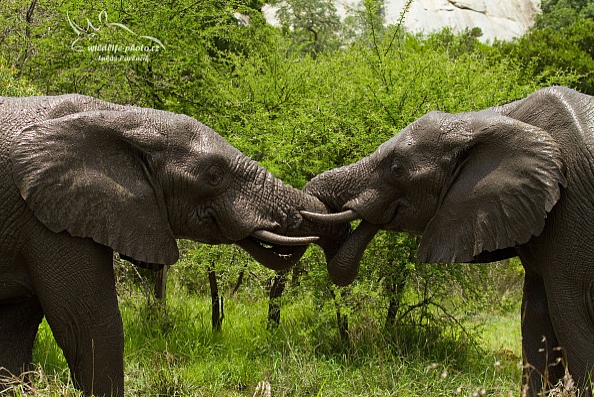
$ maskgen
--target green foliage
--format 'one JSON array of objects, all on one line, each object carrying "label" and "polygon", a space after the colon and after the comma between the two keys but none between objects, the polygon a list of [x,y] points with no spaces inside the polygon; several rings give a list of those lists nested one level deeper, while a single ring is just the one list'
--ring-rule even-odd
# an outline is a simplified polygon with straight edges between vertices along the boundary
[{"label": "green foliage", "polygon": [[279,38],[265,51],[246,59],[238,60],[227,82],[217,90],[224,104],[209,123],[217,130],[227,132],[230,141],[289,183],[299,187],[319,172],[357,160],[373,151],[382,142],[391,137],[406,125],[430,110],[437,109],[451,112],[480,109],[524,96],[536,88],[532,83],[521,81],[522,72],[517,64],[502,58],[495,62],[478,52],[465,52],[456,58],[435,44],[425,43],[418,38],[407,35],[395,43],[391,34],[385,34],[369,47],[369,42],[356,43],[338,52],[319,54],[316,58],[291,52],[291,44]]},{"label": "green foliage", "polygon": [[592,19],[594,16],[594,1],[590,0],[544,0],[541,5],[542,13],[536,16],[536,26],[538,29],[547,28],[557,29],[571,25],[581,19]]},{"label": "green foliage", "polygon": [[[484,389],[490,395],[504,396],[517,390],[521,374],[517,365],[520,353],[519,316],[512,319],[505,317],[490,322],[485,338],[489,342],[476,348],[468,343],[464,335],[444,334],[422,329],[402,327],[398,332],[390,332],[370,317],[354,323],[351,330],[352,348],[336,349],[339,344],[333,307],[319,307],[308,294],[291,296],[283,308],[283,320],[280,327],[271,332],[266,329],[266,301],[243,296],[228,299],[226,320],[221,333],[213,333],[210,327],[210,299],[185,292],[184,288],[172,281],[166,312],[159,317],[148,317],[146,307],[133,294],[142,293],[133,288],[119,299],[125,331],[126,395],[195,396],[252,396],[259,382],[269,383],[273,395],[299,396],[310,395],[339,396],[418,396],[471,395]],[[63,384],[71,384],[63,359],[45,322],[42,326],[42,339],[35,351],[35,361],[40,364],[31,387],[35,392],[16,394],[34,396],[79,395]],[[502,335],[513,336],[511,344],[505,345],[508,350],[502,351],[496,339]],[[51,363],[61,363],[57,368]]]},{"label": "green foliage", "polygon": [[529,32],[512,43],[501,43],[497,45],[505,56],[515,58],[522,66],[527,76],[532,76],[541,85],[565,85],[588,94],[594,94],[594,79],[592,72],[594,65],[594,7],[594,2],[590,0],[549,0],[542,3],[543,13],[537,16],[535,26]]},{"label": "green foliage", "polygon": [[[475,37],[470,32],[465,40],[454,39],[451,34],[428,40],[403,34],[399,27],[384,28],[378,20],[382,3],[368,1],[360,14],[360,34],[355,42],[339,51],[319,53],[314,57],[296,50],[300,40],[265,25],[262,16],[245,1],[208,2],[199,6],[189,0],[165,3],[146,0],[141,2],[109,1],[88,6],[76,0],[68,0],[47,9],[38,4],[28,18],[26,1],[13,0],[9,13],[0,11],[0,18],[14,26],[7,37],[6,58],[45,93],[80,92],[116,102],[155,107],[191,115],[211,126],[247,154],[255,158],[288,183],[299,186],[320,172],[361,158],[406,125],[429,110],[457,111],[478,109],[521,97],[533,90],[534,85],[519,80],[523,75],[519,65],[502,58],[494,60],[476,50]],[[97,51],[89,50],[94,44],[133,44],[143,40],[152,46],[156,43],[138,36],[152,36],[164,44],[148,55],[148,61],[128,62],[99,62]],[[251,26],[241,27],[232,16],[238,10],[250,15]],[[19,42],[28,29],[31,33],[25,44]],[[23,52],[31,54],[24,62],[19,61]],[[72,50],[73,45],[85,49],[82,53]],[[82,29],[76,33],[69,20]],[[133,35],[118,25],[124,26],[137,34]]]},{"label": "green foliage", "polygon": [[15,68],[9,66],[6,61],[0,56],[0,96],[32,96],[38,94],[37,90],[30,85],[25,79],[20,79],[16,76],[17,72]]},{"label": "green foliage", "polygon": [[485,50],[489,47],[480,43],[478,38],[482,36],[482,32],[480,28],[476,27],[472,29],[467,29],[461,33],[455,35],[450,28],[444,28],[442,31],[428,35],[425,40],[425,45],[435,48],[438,48],[448,53],[453,60],[465,54],[469,54],[477,52],[481,50]]},{"label": "green foliage", "polygon": [[584,19],[560,28],[547,27],[533,30],[528,34],[519,39],[516,45],[507,47],[511,55],[517,57],[524,65],[527,71],[544,84],[557,84],[569,86],[588,94],[594,94],[594,77],[592,73],[594,66],[594,52],[592,44],[594,40],[594,19]]},{"label": "green foliage", "polygon": [[[2,54],[9,63],[47,94],[76,92],[96,96],[106,100],[174,110],[191,114],[193,108],[202,107],[211,112],[210,103],[217,94],[211,92],[211,81],[219,67],[226,64],[228,54],[247,53],[264,41],[269,29],[259,11],[262,2],[253,0],[232,0],[212,2],[177,1],[165,3],[153,0],[135,1],[106,1],[90,3],[77,0],[58,1],[39,3],[26,0],[12,0],[0,13],[0,26],[7,26],[3,39]],[[250,26],[240,26],[233,13],[242,13],[250,17]],[[202,94],[195,98],[196,91]]]},{"label": "green foliage", "polygon": [[291,37],[302,50],[306,51],[314,56],[319,52],[336,49],[339,45],[338,33],[340,29],[340,20],[333,2],[329,0],[296,0],[280,1],[276,1],[269,2],[273,5],[278,5],[278,9],[276,15],[283,28],[283,32]]}]

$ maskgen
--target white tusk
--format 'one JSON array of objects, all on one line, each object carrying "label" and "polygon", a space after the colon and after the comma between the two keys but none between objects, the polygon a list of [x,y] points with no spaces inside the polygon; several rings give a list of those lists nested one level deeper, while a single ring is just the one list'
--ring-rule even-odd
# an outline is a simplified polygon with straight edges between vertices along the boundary
[{"label": "white tusk", "polygon": [[306,211],[300,211],[301,215],[307,219],[318,223],[331,225],[336,224],[346,223],[362,218],[353,210],[347,210],[341,212],[335,213],[325,214]]},{"label": "white tusk", "polygon": [[306,245],[317,242],[320,238],[315,236],[301,237],[292,237],[280,235],[266,230],[258,230],[254,232],[253,231],[252,236],[267,243],[280,245],[291,246],[299,246]]}]

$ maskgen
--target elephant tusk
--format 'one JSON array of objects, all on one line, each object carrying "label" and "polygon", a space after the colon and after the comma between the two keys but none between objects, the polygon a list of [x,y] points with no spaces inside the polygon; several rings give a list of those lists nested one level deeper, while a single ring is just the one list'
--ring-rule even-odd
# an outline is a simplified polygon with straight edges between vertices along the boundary
[{"label": "elephant tusk", "polygon": [[269,231],[263,230],[258,230],[254,232],[253,231],[252,236],[266,243],[273,244],[288,246],[301,246],[306,245],[317,242],[320,238],[315,236],[301,237],[292,237],[280,235]]},{"label": "elephant tusk", "polygon": [[361,218],[358,213],[353,210],[348,210],[336,213],[325,214],[306,211],[303,210],[299,212],[303,217],[311,221],[317,222],[323,224],[332,225],[336,224],[347,223]]}]

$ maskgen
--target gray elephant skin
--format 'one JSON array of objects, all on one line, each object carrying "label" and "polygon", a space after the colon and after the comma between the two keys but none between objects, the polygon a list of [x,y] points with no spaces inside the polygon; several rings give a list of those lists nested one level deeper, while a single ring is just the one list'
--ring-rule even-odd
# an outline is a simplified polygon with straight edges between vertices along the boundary
[{"label": "gray elephant skin", "polygon": [[[123,329],[116,296],[112,259],[114,250],[137,261],[155,264],[173,264],[179,257],[175,238],[185,238],[212,244],[237,243],[263,264],[274,269],[288,268],[298,260],[309,243],[318,238],[308,236],[314,224],[303,220],[300,210],[325,212],[325,206],[317,199],[279,181],[209,128],[190,117],[157,110],[118,105],[79,95],[52,97],[0,98],[0,164],[2,173],[0,217],[0,364],[2,375],[19,374],[27,370],[32,360],[32,348],[40,322],[45,315],[59,346],[63,351],[76,384],[87,394],[123,396]],[[343,226],[326,229],[333,241],[347,229]]]},{"label": "gray elephant skin", "polygon": [[371,155],[353,164],[325,172],[312,179],[303,190],[323,200],[336,213],[329,215],[303,214],[323,224],[361,219],[361,224],[328,264],[332,280],[345,286],[355,278],[364,248],[379,229],[410,232],[422,236],[418,253],[419,261],[434,263],[492,262],[519,255],[525,269],[524,291],[522,305],[522,338],[524,370],[524,386],[532,396],[557,383],[564,376],[564,363],[586,396],[591,394],[591,378],[594,362],[594,98],[563,87],[551,87],[539,90],[523,99],[501,106],[480,111],[456,114],[432,112],[418,119],[382,145]]}]

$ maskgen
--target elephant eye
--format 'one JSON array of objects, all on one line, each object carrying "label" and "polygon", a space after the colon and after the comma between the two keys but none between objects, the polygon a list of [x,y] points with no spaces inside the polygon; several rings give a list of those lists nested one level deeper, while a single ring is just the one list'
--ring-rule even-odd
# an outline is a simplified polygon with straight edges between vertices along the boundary
[{"label": "elephant eye", "polygon": [[397,176],[395,177],[401,176],[404,171],[404,168],[401,162],[397,160],[394,160],[391,165],[390,170],[390,174],[393,176]]},{"label": "elephant eye", "polygon": [[220,185],[223,180],[224,174],[224,170],[218,165],[214,165],[210,167],[209,167],[205,174],[206,180],[211,186],[216,187]]}]

